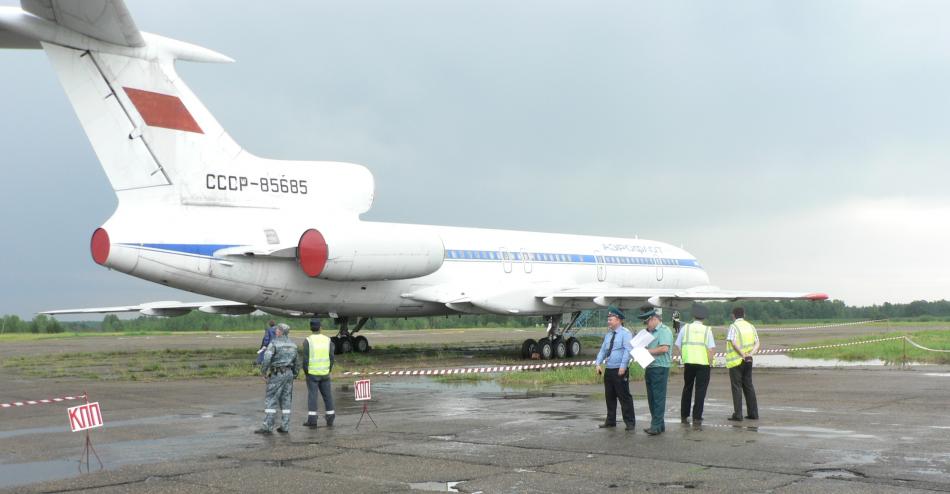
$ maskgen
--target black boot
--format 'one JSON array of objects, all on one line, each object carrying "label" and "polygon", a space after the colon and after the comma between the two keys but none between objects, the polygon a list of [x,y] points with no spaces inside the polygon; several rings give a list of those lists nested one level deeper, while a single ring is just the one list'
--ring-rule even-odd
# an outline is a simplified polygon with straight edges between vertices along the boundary
[{"label": "black boot", "polygon": [[335,414],[327,414],[326,417],[327,427],[333,427],[333,425],[335,418]]}]

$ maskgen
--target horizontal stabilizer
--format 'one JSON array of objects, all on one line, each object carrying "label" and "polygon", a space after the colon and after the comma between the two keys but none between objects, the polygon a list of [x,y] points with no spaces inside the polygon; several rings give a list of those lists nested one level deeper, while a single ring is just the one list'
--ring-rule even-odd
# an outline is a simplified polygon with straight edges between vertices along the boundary
[{"label": "horizontal stabilizer", "polygon": [[130,47],[143,47],[146,43],[134,22],[127,8],[121,0],[87,0],[83,1],[67,0],[21,0],[22,7],[25,11],[79,33],[95,39],[116,45]]}]

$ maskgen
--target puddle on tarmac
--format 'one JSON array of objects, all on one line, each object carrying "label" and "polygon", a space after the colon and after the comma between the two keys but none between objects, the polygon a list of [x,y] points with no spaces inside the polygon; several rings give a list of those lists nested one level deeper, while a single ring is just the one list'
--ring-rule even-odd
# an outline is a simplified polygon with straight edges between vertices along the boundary
[{"label": "puddle on tarmac", "polygon": [[802,368],[829,367],[855,367],[882,366],[889,365],[885,361],[877,359],[856,361],[849,361],[833,359],[821,359],[799,358],[790,357],[786,355],[770,354],[766,355],[756,355],[754,365],[758,367]]},{"label": "puddle on tarmac", "polygon": [[460,481],[455,481],[453,482],[431,482],[409,483],[409,487],[414,490],[418,490],[440,492],[460,492],[455,487],[462,482]]},{"label": "puddle on tarmac", "polygon": [[844,469],[821,469],[819,470],[812,470],[807,473],[812,477],[822,479],[853,479],[864,478],[864,475]]},{"label": "puddle on tarmac", "polygon": [[61,459],[49,461],[15,464],[0,464],[0,488],[10,487],[41,482],[46,480],[66,478],[79,474],[78,465],[78,459],[74,460]]},{"label": "puddle on tarmac", "polygon": [[927,475],[943,476],[946,475],[946,471],[941,470],[932,468],[928,468],[924,469],[913,469],[912,471],[916,473]]},{"label": "puddle on tarmac", "polygon": [[[249,419],[245,417],[219,417],[217,422],[197,415],[169,415],[139,419],[109,422],[103,427],[112,428],[126,426],[152,426],[166,423],[201,422],[214,424],[212,428],[202,428],[200,432],[161,438],[133,440],[96,444],[95,448],[106,470],[112,470],[126,465],[156,463],[172,459],[208,455],[229,448],[241,448],[248,440]],[[78,453],[81,448],[76,448],[77,459],[65,459],[5,464],[0,464],[0,488],[29,484],[44,481],[63,479],[80,475],[78,468]],[[68,433],[66,427],[47,427],[4,432],[2,437],[15,437],[25,434]]]},{"label": "puddle on tarmac", "polygon": [[572,420],[580,418],[577,414],[553,410],[535,410],[534,413],[545,415],[547,420]]},{"label": "puddle on tarmac", "polygon": [[758,432],[781,437],[803,437],[823,439],[877,439],[877,436],[857,433],[854,431],[815,427],[795,426],[784,427],[774,426],[758,426]]},{"label": "puddle on tarmac", "polygon": [[[198,419],[199,417],[195,415],[167,415],[136,419],[109,421],[102,427],[109,428],[142,425],[151,425],[176,422]],[[69,432],[65,423],[61,426],[23,429],[4,431],[0,431],[0,439],[5,439],[24,435],[28,435]],[[207,417],[202,414],[201,418],[211,418],[213,417],[210,413]]]},{"label": "puddle on tarmac", "polygon": [[[755,356],[755,366],[759,367],[780,368],[826,368],[849,367],[868,367],[899,366],[900,362],[890,362],[878,359],[849,361],[850,360],[797,358],[779,354],[764,354]],[[909,366],[923,366],[934,365],[926,363],[910,361],[905,364]]]}]

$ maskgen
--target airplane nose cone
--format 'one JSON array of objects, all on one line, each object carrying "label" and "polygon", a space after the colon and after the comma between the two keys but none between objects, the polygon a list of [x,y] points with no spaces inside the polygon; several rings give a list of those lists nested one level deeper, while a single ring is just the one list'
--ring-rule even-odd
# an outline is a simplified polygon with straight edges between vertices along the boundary
[{"label": "airplane nose cone", "polygon": [[104,265],[106,262],[109,256],[111,244],[108,233],[102,228],[97,228],[92,236],[90,245],[92,257],[97,264]]}]

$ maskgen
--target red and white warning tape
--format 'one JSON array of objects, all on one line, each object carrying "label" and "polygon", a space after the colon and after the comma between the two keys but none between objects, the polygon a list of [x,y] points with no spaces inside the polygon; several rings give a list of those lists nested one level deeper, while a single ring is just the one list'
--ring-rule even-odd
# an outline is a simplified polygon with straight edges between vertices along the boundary
[{"label": "red and white warning tape", "polygon": [[[538,364],[510,365],[437,369],[419,369],[367,371],[347,371],[341,374],[347,376],[429,376],[492,373],[563,368],[595,365],[595,360],[585,360],[583,361],[573,361]],[[780,348],[760,350],[757,354],[776,354],[787,353],[791,351],[841,347],[871,343],[903,339],[903,336],[876,339],[845,343],[793,348]],[[726,353],[720,352],[713,355],[717,357],[725,357]],[[680,356],[674,356],[672,360],[679,360]]]},{"label": "red and white warning tape", "polygon": [[933,349],[925,347],[915,342],[908,337],[905,336],[904,338],[907,342],[916,347],[920,349],[925,351],[945,353],[950,353],[950,349]]},{"label": "red and white warning tape", "polygon": [[342,374],[346,376],[425,376],[466,374],[483,373],[490,373],[561,368],[584,366],[590,366],[595,364],[594,360],[586,360],[582,361],[574,361],[539,364],[509,365],[444,369],[427,369],[407,370],[385,371],[347,371]]},{"label": "red and white warning tape", "polygon": [[0,403],[0,408],[7,408],[20,407],[30,405],[35,405],[55,403],[74,400],[81,400],[86,398],[85,394],[77,396],[69,396],[37,400],[28,400],[9,403]]}]

